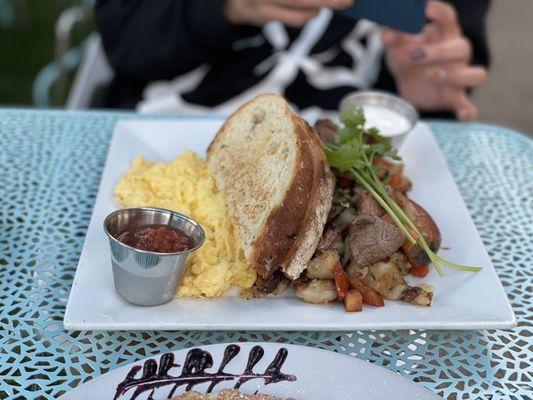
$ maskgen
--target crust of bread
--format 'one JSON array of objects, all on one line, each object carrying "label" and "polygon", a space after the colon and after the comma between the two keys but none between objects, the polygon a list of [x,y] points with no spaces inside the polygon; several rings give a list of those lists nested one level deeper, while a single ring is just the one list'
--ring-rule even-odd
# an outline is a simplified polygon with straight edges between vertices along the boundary
[{"label": "crust of bread", "polygon": [[301,137],[298,145],[299,151],[298,161],[299,171],[295,176],[282,202],[276,208],[272,210],[265,223],[262,234],[256,240],[251,258],[251,262],[263,278],[267,279],[275,272],[281,268],[285,274],[289,276],[287,266],[292,250],[298,245],[300,234],[304,231],[308,204],[308,194],[313,186],[314,174],[312,152],[305,138],[304,130],[298,130],[297,134]]},{"label": "crust of bread", "polygon": [[303,119],[299,119],[299,123],[306,132],[308,137],[309,146],[312,152],[314,172],[313,187],[309,195],[308,207],[305,219],[301,233],[293,247],[293,251],[288,257],[284,271],[285,275],[293,280],[298,278],[303,271],[307,268],[307,263],[312,257],[319,243],[325,226],[332,202],[335,184],[335,179],[323,151],[321,142],[312,128]]},{"label": "crust of bread", "polygon": [[[291,279],[296,279],[306,267],[307,263],[313,254],[320,239],[331,203],[334,180],[322,150],[320,142],[311,128],[297,116],[283,99],[285,116],[290,116],[296,143],[296,159],[294,172],[281,201],[271,209],[262,227],[261,231],[255,238],[248,251],[244,244],[245,254],[262,278],[267,279],[280,268]],[[218,184],[231,171],[220,171],[214,156],[215,152],[223,152],[227,136],[232,134],[230,127],[234,119],[245,113],[256,101],[267,100],[269,96],[275,96],[271,100],[279,102],[282,98],[275,94],[266,94],[257,97],[240,107],[224,124],[208,148],[208,162]],[[239,233],[239,223],[232,212],[232,204],[227,205],[241,243],[247,241]],[[235,160],[234,168],[239,168],[239,160]]]}]

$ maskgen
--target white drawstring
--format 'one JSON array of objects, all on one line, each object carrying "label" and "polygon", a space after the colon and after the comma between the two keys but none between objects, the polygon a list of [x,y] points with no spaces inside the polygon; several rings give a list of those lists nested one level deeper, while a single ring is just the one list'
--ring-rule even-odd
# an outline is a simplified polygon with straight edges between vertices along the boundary
[{"label": "white drawstring", "polygon": [[[342,86],[369,87],[376,78],[379,71],[379,63],[383,47],[380,40],[380,28],[370,21],[359,21],[351,32],[338,44],[353,60],[352,67],[336,66],[324,66],[321,62],[321,55],[312,56],[311,52],[326,31],[333,17],[333,12],[328,9],[321,9],[317,16],[306,24],[292,44],[285,28],[280,22],[270,22],[263,27],[263,35],[273,48],[274,53],[254,67],[253,73],[259,76],[267,74],[260,82],[221,105],[211,108],[186,103],[181,96],[185,88],[191,90],[199,84],[207,71],[206,66],[180,77],[168,84],[173,90],[167,91],[161,87],[164,83],[152,84],[145,92],[144,101],[138,105],[139,112],[167,112],[172,111],[186,113],[192,113],[209,111],[222,114],[232,112],[241,104],[262,93],[269,92],[282,93],[296,78],[300,70],[305,74],[309,84],[318,89],[324,90]],[[361,37],[366,39],[366,48],[360,41]]]}]

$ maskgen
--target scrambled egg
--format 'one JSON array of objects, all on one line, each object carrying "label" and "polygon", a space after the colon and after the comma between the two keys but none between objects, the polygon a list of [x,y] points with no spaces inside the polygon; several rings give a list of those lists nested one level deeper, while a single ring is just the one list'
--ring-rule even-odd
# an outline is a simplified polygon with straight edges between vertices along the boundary
[{"label": "scrambled egg", "polygon": [[205,161],[195,152],[186,152],[170,163],[152,163],[139,156],[135,159],[129,172],[125,174],[115,189],[116,200],[124,207],[153,206],[177,211],[189,216],[202,225],[206,235],[205,244],[189,258],[187,272],[177,292],[178,296],[213,298],[219,296],[234,284],[244,288],[250,288],[256,280],[256,272],[246,260],[237,239],[222,195],[218,190]]}]

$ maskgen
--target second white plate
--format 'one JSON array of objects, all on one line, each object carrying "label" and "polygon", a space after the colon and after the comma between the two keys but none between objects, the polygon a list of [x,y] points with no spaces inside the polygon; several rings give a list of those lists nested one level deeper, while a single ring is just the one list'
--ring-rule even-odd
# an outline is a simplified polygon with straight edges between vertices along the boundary
[{"label": "second white plate", "polygon": [[372,400],[379,399],[412,400],[436,400],[441,399],[422,386],[388,370],[354,358],[328,351],[301,346],[266,343],[240,343],[236,344],[220,344],[176,351],[141,361],[116,369],[85,384],[62,396],[60,400],[114,399],[119,400],[161,400],[182,394],[190,386],[190,390],[205,393],[209,391],[210,385],[214,393],[224,389],[231,389],[241,384],[240,391],[244,393],[262,393],[279,397],[303,400],[344,399]]},{"label": "second white plate", "polygon": [[119,207],[113,197],[113,189],[121,177],[130,167],[131,162],[138,154],[152,161],[170,161],[186,150],[194,150],[202,155],[223,121],[219,119],[183,119],[170,121],[124,121],[117,124],[108,155],[94,209],[66,310],[64,324],[66,329],[115,330],[131,329],[154,330],[192,329],[197,330],[326,330],[403,329],[476,329],[507,328],[515,325],[515,317],[494,269],[452,177],[444,158],[428,126],[421,123],[407,138],[401,151],[406,167],[406,174],[413,182],[412,198],[424,206],[439,225],[443,239],[442,255],[450,260],[483,267],[482,272],[474,273],[445,269],[445,277],[439,278],[433,269],[423,281],[436,288],[433,306],[429,308],[415,306],[400,302],[387,301],[385,307],[375,308],[367,305],[361,313],[346,313],[340,304],[320,305],[307,304],[289,294],[283,297],[246,300],[230,295],[214,300],[176,299],[164,305],[149,308],[131,305],[123,300],[114,290],[108,243],[102,227],[106,215]]}]

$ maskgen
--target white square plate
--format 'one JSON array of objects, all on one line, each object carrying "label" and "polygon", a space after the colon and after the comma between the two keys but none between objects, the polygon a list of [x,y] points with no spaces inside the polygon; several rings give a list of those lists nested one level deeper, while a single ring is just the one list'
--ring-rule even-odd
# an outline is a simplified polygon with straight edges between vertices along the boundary
[{"label": "white square plate", "polygon": [[124,301],[114,290],[108,242],[102,227],[106,215],[119,207],[113,196],[114,187],[129,168],[134,156],[141,155],[150,160],[168,162],[186,150],[194,150],[202,155],[223,121],[219,119],[183,119],[162,121],[121,121],[116,126],[85,242],[68,302],[64,320],[65,328],[71,330],[121,330],[125,329],[160,330],[192,329],[197,330],[302,330],[425,329],[474,329],[507,328],[515,325],[515,317],[494,269],[452,177],[445,160],[428,126],[422,123],[406,138],[401,150],[406,167],[406,174],[413,182],[412,198],[424,206],[436,221],[441,230],[444,248],[441,252],[446,258],[465,264],[484,267],[481,272],[474,273],[445,269],[445,277],[439,278],[433,269],[423,281],[435,287],[436,292],[432,308],[419,307],[401,302],[387,301],[385,307],[375,308],[368,306],[361,313],[346,313],[340,304],[318,305],[306,304],[289,293],[284,296],[246,301],[231,294],[216,300],[195,300],[178,298],[164,305],[150,308],[132,305]]}]

